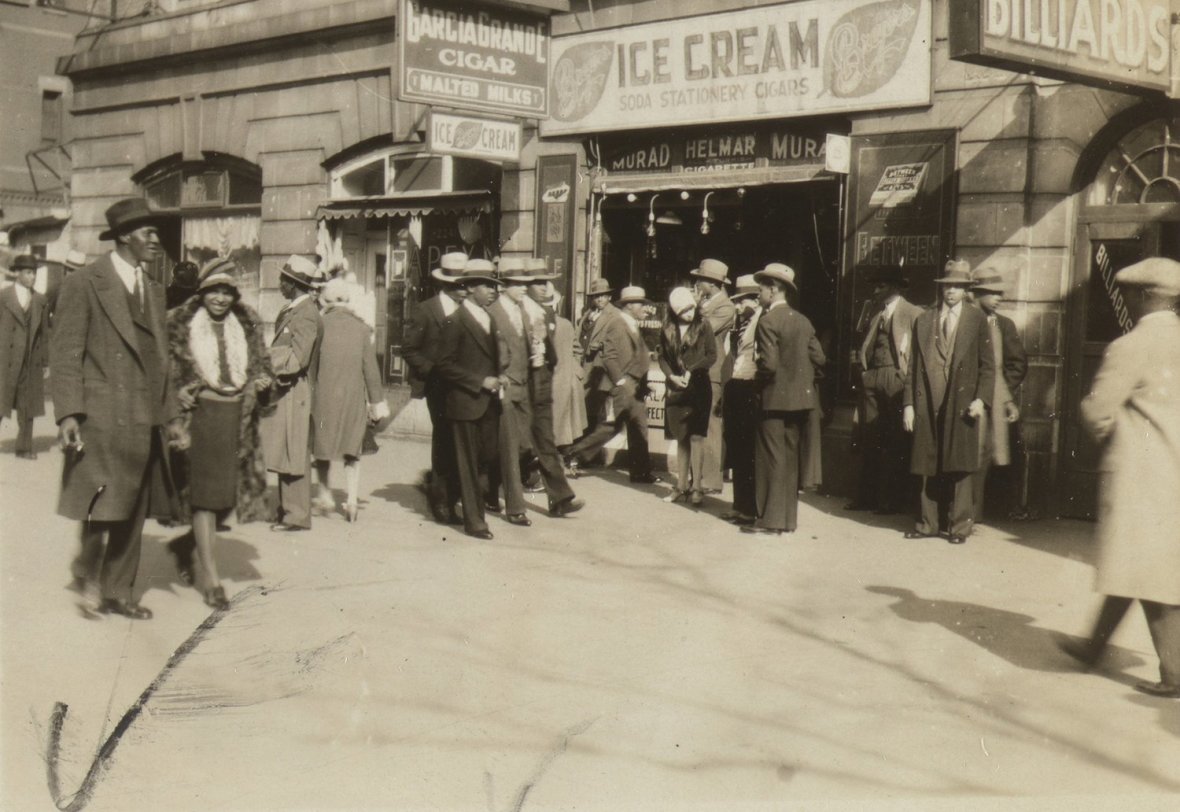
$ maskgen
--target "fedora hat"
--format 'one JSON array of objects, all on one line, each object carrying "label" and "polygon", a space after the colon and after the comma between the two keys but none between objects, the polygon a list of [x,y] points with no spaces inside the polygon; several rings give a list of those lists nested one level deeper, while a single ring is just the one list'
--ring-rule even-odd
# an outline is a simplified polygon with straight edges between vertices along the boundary
[{"label": "fedora hat", "polygon": [[872,284],[879,284],[897,287],[901,289],[909,288],[909,281],[904,269],[901,265],[893,265],[875,270],[866,275],[866,280]]},{"label": "fedora hat", "polygon": [[594,278],[590,283],[585,295],[588,297],[594,297],[606,294],[610,294],[613,290],[608,281],[603,278]]},{"label": "fedora hat", "polygon": [[458,274],[462,272],[468,261],[467,255],[462,252],[447,252],[440,257],[438,266],[431,271],[431,277],[440,282],[449,283],[455,282]]},{"label": "fedora hat", "polygon": [[169,215],[151,210],[144,198],[123,198],[106,209],[105,216],[109,227],[98,235],[98,240],[112,240],[119,235],[133,230],[144,225],[161,223],[172,219]]},{"label": "fedora hat", "polygon": [[522,256],[501,256],[497,265],[496,276],[502,282],[513,282],[524,283],[528,281],[525,260]]},{"label": "fedora hat", "polygon": [[453,281],[463,285],[482,284],[498,285],[499,281],[495,274],[495,266],[491,261],[482,259],[471,259],[466,262],[464,269]]},{"label": "fedora hat", "polygon": [[30,254],[20,254],[11,262],[9,270],[13,273],[23,270],[37,270],[40,264],[38,258]]},{"label": "fedora hat", "polygon": [[529,276],[529,282],[553,281],[559,278],[558,273],[550,273],[548,263],[548,261],[540,257],[532,257],[525,260],[525,269]]},{"label": "fedora hat", "polygon": [[969,263],[961,259],[952,259],[947,261],[944,267],[944,276],[933,280],[938,284],[954,285],[965,287],[972,287],[972,281]]},{"label": "fedora hat", "polygon": [[1003,277],[992,269],[988,268],[980,271],[975,274],[971,286],[972,291],[978,293],[987,293],[1004,294]]},{"label": "fedora hat", "polygon": [[237,266],[230,258],[216,258],[207,262],[202,266],[198,275],[198,281],[197,288],[198,292],[219,285],[226,285],[238,290],[235,274]]},{"label": "fedora hat", "polygon": [[1167,297],[1180,297],[1180,263],[1164,257],[1152,257],[1133,264],[1118,271],[1114,279],[1121,285],[1147,288],[1153,293]]},{"label": "fedora hat", "polygon": [[728,266],[724,263],[718,260],[706,258],[701,260],[699,267],[689,272],[689,276],[707,280],[720,285],[728,284]]},{"label": "fedora hat", "polygon": [[795,282],[795,272],[788,266],[782,263],[769,263],[762,270],[758,271],[753,275],[756,282],[761,283],[776,281],[784,283],[792,288],[797,290],[797,286]]},{"label": "fedora hat", "polygon": [[288,257],[279,274],[307,290],[313,289],[317,283],[318,270],[314,262],[304,256],[293,254]]},{"label": "fedora hat", "polygon": [[751,297],[756,297],[760,294],[760,289],[753,274],[740,275],[736,280],[734,293],[730,294],[730,299],[734,301]]},{"label": "fedora hat", "polygon": [[62,263],[64,267],[72,270],[76,270],[86,266],[87,260],[86,254],[77,250],[69,250],[66,256]]},{"label": "fedora hat", "polygon": [[621,305],[636,302],[647,304],[653,304],[647,297],[644,288],[639,286],[627,286],[621,289],[617,303]]}]

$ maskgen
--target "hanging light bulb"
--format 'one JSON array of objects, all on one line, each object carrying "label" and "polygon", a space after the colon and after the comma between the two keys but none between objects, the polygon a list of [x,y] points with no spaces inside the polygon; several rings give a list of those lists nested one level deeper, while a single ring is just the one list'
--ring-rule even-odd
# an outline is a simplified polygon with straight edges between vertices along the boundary
[{"label": "hanging light bulb", "polygon": [[701,235],[707,235],[710,230],[710,224],[711,216],[708,207],[708,200],[711,195],[714,194],[714,191],[710,191],[705,195],[702,213],[702,222],[700,228]]},{"label": "hanging light bulb", "polygon": [[656,217],[654,213],[654,205],[659,195],[658,193],[653,195],[650,201],[648,221],[646,228],[646,234],[649,239],[654,239],[656,233],[655,224]]}]

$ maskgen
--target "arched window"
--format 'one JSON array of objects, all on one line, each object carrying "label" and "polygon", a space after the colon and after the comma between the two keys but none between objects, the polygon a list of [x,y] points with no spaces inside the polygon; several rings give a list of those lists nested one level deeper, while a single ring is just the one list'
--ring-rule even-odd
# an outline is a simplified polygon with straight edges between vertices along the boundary
[{"label": "arched window", "polygon": [[[200,265],[215,257],[230,257],[240,268],[239,288],[249,303],[257,304],[261,255],[259,238],[262,189],[261,170],[253,164],[227,155],[206,152],[204,161],[181,161],[178,155],[149,167],[134,179],[142,186],[152,208],[176,215],[175,223],[160,230],[169,257],[176,261],[188,260]],[[169,283],[172,261],[158,271],[157,278]]]},{"label": "arched window", "polygon": [[1088,203],[1095,206],[1129,204],[1180,203],[1180,116],[1151,120],[1123,137],[1110,149],[1100,165],[1090,189]]}]

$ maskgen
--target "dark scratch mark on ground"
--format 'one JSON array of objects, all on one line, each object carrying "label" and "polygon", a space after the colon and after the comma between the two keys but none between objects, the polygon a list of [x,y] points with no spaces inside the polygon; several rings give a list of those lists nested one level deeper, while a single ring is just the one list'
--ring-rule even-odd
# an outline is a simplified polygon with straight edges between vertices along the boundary
[{"label": "dark scratch mark on ground", "polygon": [[[58,769],[62,732],[69,706],[62,702],[55,703],[51,719],[46,759],[49,790],[57,808],[65,812],[78,812],[88,804],[122,737],[140,715],[146,704],[171,674],[209,633],[226,615],[226,611],[215,611],[176,649],[158,674],[124,714],[101,746],[78,790],[68,797],[62,794]],[[234,596],[230,606],[236,606],[262,592],[262,587],[248,587]]]},{"label": "dark scratch mark on ground", "polygon": [[528,795],[534,786],[538,784],[543,775],[550,767],[556,758],[567,750],[571,739],[583,733],[591,727],[598,718],[587,719],[567,729],[551,750],[543,757],[530,777],[521,787],[511,808],[513,812],[521,812]]}]

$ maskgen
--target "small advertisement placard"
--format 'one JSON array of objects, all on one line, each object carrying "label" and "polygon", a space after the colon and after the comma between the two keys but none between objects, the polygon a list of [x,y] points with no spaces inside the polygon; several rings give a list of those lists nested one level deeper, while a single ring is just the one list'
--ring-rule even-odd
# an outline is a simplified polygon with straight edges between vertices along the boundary
[{"label": "small advertisement placard", "polygon": [[448,0],[401,0],[398,19],[399,98],[406,101],[434,104],[534,118],[548,115],[549,23],[547,17],[480,2],[455,3]]},{"label": "small advertisement placard", "polygon": [[454,114],[431,111],[427,131],[427,149],[432,153],[457,155],[495,161],[519,163],[522,144],[522,128],[519,121],[506,121],[459,114]]}]

